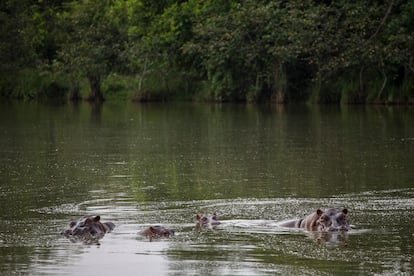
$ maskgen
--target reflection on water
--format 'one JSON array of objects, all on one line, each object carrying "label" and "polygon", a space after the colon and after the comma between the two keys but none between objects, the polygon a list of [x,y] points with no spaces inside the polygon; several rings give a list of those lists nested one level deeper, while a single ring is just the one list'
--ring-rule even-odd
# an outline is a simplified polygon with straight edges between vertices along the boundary
[{"label": "reflection on water", "polygon": [[[400,108],[326,108],[287,107],[283,110],[248,106],[146,105],[117,106],[105,105],[93,112],[88,105],[51,107],[29,104],[0,106],[0,199],[2,203],[0,231],[0,274],[54,275],[58,270],[62,275],[122,274],[179,275],[187,274],[216,275],[298,274],[304,275],[412,273],[414,245],[413,229],[414,191],[412,187],[414,160],[414,118],[412,109]],[[317,208],[348,208],[351,224],[356,227],[347,233],[314,233],[277,227],[278,221],[305,216]],[[100,215],[103,221],[113,221],[117,227],[97,244],[72,243],[59,234],[70,220],[85,215]],[[162,225],[177,231],[173,238],[150,241],[137,233],[149,225]],[[217,228],[196,232],[195,213],[215,213],[222,223]]]}]

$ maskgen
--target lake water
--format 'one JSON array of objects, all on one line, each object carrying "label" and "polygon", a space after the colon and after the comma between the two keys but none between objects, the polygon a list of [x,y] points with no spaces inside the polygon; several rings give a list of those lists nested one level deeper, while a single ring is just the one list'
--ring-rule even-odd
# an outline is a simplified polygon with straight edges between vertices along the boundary
[{"label": "lake water", "polygon": [[[100,107],[92,107],[88,104],[54,106],[34,103],[1,103],[0,109],[0,275],[308,275],[411,275],[414,270],[414,113],[413,107],[353,106],[340,107],[274,106],[183,104],[119,105],[107,103]],[[323,235],[279,228],[276,222],[309,214],[320,207],[348,208],[353,229],[347,234]],[[97,244],[73,243],[60,234],[70,220],[85,215],[100,215],[102,220],[115,222],[116,228]],[[159,224],[176,230],[174,238],[151,241],[137,233],[147,226]],[[199,232],[195,231],[196,213],[215,213],[223,223],[219,227]]]}]

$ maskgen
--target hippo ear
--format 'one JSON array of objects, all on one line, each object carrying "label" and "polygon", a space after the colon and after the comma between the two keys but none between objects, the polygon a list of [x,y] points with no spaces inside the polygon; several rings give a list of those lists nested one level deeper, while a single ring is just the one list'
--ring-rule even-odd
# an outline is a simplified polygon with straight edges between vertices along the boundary
[{"label": "hippo ear", "polygon": [[341,211],[345,214],[349,213],[347,212],[349,211],[345,208]]},{"label": "hippo ear", "polygon": [[317,209],[316,213],[317,213],[318,216],[322,215],[323,211],[321,209]]},{"label": "hippo ear", "polygon": [[100,216],[96,216],[96,218],[95,216],[93,220],[96,222],[100,221]]},{"label": "hippo ear", "polygon": [[151,225],[150,230],[153,235],[157,235],[162,233],[163,232],[159,230],[158,231],[156,227],[152,227]]}]

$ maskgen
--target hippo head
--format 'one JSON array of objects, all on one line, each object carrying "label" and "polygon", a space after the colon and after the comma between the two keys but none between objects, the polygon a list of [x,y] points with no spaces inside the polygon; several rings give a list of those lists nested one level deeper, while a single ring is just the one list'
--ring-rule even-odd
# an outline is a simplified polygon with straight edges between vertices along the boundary
[{"label": "hippo head", "polygon": [[168,229],[162,226],[157,225],[155,226],[150,226],[149,229],[150,235],[154,237],[164,237],[166,238],[174,236],[175,233],[174,230],[170,229]]},{"label": "hippo head", "polygon": [[317,213],[319,217],[317,221],[318,229],[320,231],[346,231],[350,230],[349,222],[347,217],[348,211],[347,209],[342,209],[344,210],[340,211],[336,209],[328,209],[324,211],[322,211],[318,209]]},{"label": "hippo head", "polygon": [[92,216],[86,216],[78,220],[71,221],[68,226],[66,230],[62,233],[67,237],[76,237],[82,239],[98,238],[102,238],[106,232],[108,232],[114,228],[114,224],[109,222],[104,224],[100,222],[100,216],[90,217]]},{"label": "hippo head", "polygon": [[332,218],[334,231],[347,231],[351,229],[351,227],[350,227],[347,215],[348,214],[348,210],[346,208],[341,211],[334,214]]},{"label": "hippo head", "polygon": [[214,212],[212,215],[204,215],[200,216],[199,214],[196,215],[196,219],[197,219],[199,225],[203,227],[212,227],[220,224],[222,223],[218,221],[217,216]]}]

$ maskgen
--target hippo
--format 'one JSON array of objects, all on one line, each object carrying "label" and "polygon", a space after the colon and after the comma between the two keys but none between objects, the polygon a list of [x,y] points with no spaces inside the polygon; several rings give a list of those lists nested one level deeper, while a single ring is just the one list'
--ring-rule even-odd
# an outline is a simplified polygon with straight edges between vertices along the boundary
[{"label": "hippo", "polygon": [[68,238],[75,241],[78,240],[86,241],[91,240],[98,240],[104,237],[105,234],[111,231],[115,228],[115,224],[111,222],[106,222],[102,223],[100,220],[100,216],[94,216],[96,217],[89,216],[85,216],[79,219],[71,221],[68,226],[67,229],[62,232],[63,235]]},{"label": "hippo", "polygon": [[171,237],[175,235],[175,231],[171,229],[168,229],[162,226],[158,225],[154,226],[151,226],[138,233],[141,235],[147,237],[152,241],[153,239],[162,238],[167,238]]},{"label": "hippo", "polygon": [[196,218],[197,222],[196,228],[197,230],[201,230],[203,228],[209,228],[211,229],[222,223],[219,221],[218,221],[216,213],[214,213],[211,215],[209,214],[200,216],[199,214],[196,214]]},{"label": "hippo", "polygon": [[277,225],[281,227],[298,228],[302,228],[309,231],[346,231],[350,230],[350,226],[347,217],[348,211],[346,208],[341,211],[331,208],[323,210],[319,209],[304,218],[298,219],[294,219],[281,222]]}]

